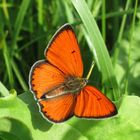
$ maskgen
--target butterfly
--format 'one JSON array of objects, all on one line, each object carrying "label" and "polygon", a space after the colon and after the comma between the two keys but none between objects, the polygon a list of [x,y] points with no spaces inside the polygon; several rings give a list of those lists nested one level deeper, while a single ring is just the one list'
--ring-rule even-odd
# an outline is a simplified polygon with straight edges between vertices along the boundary
[{"label": "butterfly", "polygon": [[44,118],[54,123],[58,123],[63,122],[74,116],[81,118],[103,118],[110,117],[118,113],[115,105],[106,96],[93,86],[87,85],[88,79],[82,77],[83,75],[83,64],[81,56],[80,50],[76,36],[70,24],[64,24],[54,35],[48,44],[47,48],[46,48],[44,53],[45,57],[45,60],[40,60],[35,63],[32,67],[30,71],[29,78],[29,84],[31,92],[33,93],[38,104],[40,109],[40,111]]}]

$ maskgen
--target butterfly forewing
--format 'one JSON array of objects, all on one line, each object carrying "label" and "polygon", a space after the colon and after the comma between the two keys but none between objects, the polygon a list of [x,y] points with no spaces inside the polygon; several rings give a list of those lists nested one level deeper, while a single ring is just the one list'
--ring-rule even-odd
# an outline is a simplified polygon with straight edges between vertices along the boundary
[{"label": "butterfly forewing", "polygon": [[56,33],[50,42],[45,52],[46,59],[52,64],[62,71],[64,74],[68,75],[72,75],[77,77],[81,77],[83,73],[83,65],[81,57],[80,51],[75,34],[73,30],[70,25],[66,24],[67,25],[62,26]]},{"label": "butterfly forewing", "polygon": [[30,82],[29,80],[31,90],[35,93],[36,97],[39,99],[45,94],[52,89],[57,86],[61,84],[65,81],[65,77],[63,73],[55,67],[53,66],[49,63],[45,61],[39,61],[33,65],[30,75]]}]

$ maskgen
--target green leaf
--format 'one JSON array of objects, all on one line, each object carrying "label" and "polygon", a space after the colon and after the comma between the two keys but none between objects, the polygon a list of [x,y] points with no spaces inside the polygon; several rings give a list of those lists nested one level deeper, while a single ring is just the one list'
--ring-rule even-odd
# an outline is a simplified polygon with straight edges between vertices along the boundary
[{"label": "green leaf", "polygon": [[[4,117],[0,119],[0,131],[4,131],[2,132],[6,134],[4,136],[9,138],[9,139],[9,140],[13,139],[12,138],[15,140],[15,139],[20,140],[24,139],[22,138],[29,140],[33,140],[30,132],[27,126],[23,123],[17,119],[10,118],[10,116],[8,117]],[[12,137],[11,139],[10,138],[11,137]]]},{"label": "green leaf", "polygon": [[20,96],[17,97],[15,92],[8,96],[1,98],[0,99],[0,132],[5,132],[10,134],[16,137],[15,139],[17,138],[23,140],[21,139],[34,140],[42,140],[42,138],[47,137],[48,134],[46,133],[49,128],[50,128],[52,124],[51,124],[44,119],[41,115],[38,110],[38,107],[36,103],[31,95],[31,93],[25,93]]},{"label": "green leaf", "polygon": [[2,131],[0,131],[0,140],[21,140],[14,135],[10,133]]},{"label": "green leaf", "polygon": [[76,140],[74,139],[79,140],[89,140],[88,137],[84,136],[83,133],[82,133],[78,130],[76,129],[72,126],[66,123],[64,123],[57,125],[58,124],[54,124],[48,132],[48,135],[47,140],[63,140],[61,139],[68,140]]},{"label": "green leaf", "polygon": [[79,131],[90,140],[122,140],[124,139],[131,140],[133,139],[138,140],[140,135],[140,118],[139,120],[140,112],[140,98],[136,96],[125,96],[120,107],[118,115],[114,117],[102,120],[79,120],[75,118],[75,121],[74,119],[69,122],[69,124]]},{"label": "green leaf", "polygon": [[110,139],[113,140],[128,139],[126,140],[137,139],[139,138],[140,130],[140,122],[139,118],[140,114],[140,98],[136,96],[126,96],[122,99],[122,103],[120,107],[118,115],[111,118],[100,120],[92,120],[82,119],[74,117],[67,121],[63,123],[59,124],[52,124],[43,118],[39,112],[39,109],[31,93],[27,92],[17,97],[14,91],[8,97],[0,98],[0,137],[4,138],[3,137],[2,133],[5,133],[5,138],[11,135],[16,139],[20,139],[24,138],[30,140],[41,140],[44,138],[48,140],[59,140],[63,139],[68,140],[74,139],[81,140],[106,140]]}]

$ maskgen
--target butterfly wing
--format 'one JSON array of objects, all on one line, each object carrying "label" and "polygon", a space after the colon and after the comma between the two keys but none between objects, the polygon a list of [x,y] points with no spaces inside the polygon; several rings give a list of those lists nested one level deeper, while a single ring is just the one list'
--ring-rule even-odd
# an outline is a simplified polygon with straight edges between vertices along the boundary
[{"label": "butterfly wing", "polygon": [[47,59],[47,63],[46,61],[39,61],[33,65],[33,66],[30,72],[29,82],[30,88],[35,94],[38,99],[43,95],[54,88],[58,87],[59,85],[64,83],[67,77],[72,76],[81,77],[83,73],[83,66],[80,52],[76,37],[74,32],[69,24],[65,24],[67,25],[62,26],[56,33],[50,42],[47,48],[47,50],[45,50],[45,55]]},{"label": "butterfly wing", "polygon": [[56,122],[57,123],[65,121],[71,117],[73,116],[74,109],[75,103],[75,98],[74,94],[67,94],[65,95],[59,96],[56,98],[52,98],[39,101],[40,108],[41,112],[45,118],[46,118],[52,122]]},{"label": "butterfly wing", "polygon": [[[64,84],[66,79],[69,77],[73,76],[78,77],[82,77],[83,71],[83,65],[81,57],[80,51],[75,34],[71,26],[67,24],[63,26],[56,32],[56,33],[50,42],[46,50],[45,51],[45,56],[47,60],[48,61],[39,61],[33,65],[33,66],[30,72],[29,82],[30,88],[35,94],[40,108],[41,113],[52,122],[61,122],[66,120],[72,116],[73,116],[76,99],[75,100],[76,95],[70,93],[62,95],[61,94],[62,91],[63,93],[63,87],[58,87]],[[49,93],[51,98],[45,98],[48,96],[46,96],[49,91]],[[58,96],[52,97],[58,93],[60,96]]]},{"label": "butterfly wing", "polygon": [[72,28],[69,24],[66,24],[60,28],[55,34],[48,45],[47,49],[45,51],[45,56],[48,61],[53,65],[55,66],[63,72],[64,74],[69,75],[80,77],[82,76],[83,72],[83,65],[81,57],[80,51],[76,37],[74,32]]},{"label": "butterfly wing", "polygon": [[115,106],[107,97],[94,87],[90,86],[87,86],[83,88],[83,89],[77,97],[76,104],[75,108],[74,113],[77,117],[92,118],[103,118],[112,116],[116,114],[117,114],[117,110]]},{"label": "butterfly wing", "polygon": [[32,67],[30,73],[29,79],[29,83],[31,91],[33,91],[33,94],[34,92],[37,98],[38,99],[39,99],[45,94],[52,89],[64,82],[65,78],[64,74],[59,70],[55,67],[53,66],[49,63],[45,61],[39,61],[35,63]]}]

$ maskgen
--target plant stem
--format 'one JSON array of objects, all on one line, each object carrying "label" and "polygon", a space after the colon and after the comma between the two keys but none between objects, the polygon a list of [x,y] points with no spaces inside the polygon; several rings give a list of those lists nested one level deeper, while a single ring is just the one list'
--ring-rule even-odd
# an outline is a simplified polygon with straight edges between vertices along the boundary
[{"label": "plant stem", "polygon": [[102,4],[102,35],[105,42],[106,40],[106,3],[105,5],[106,1],[107,0],[101,0],[103,1]]},{"label": "plant stem", "polygon": [[[122,20],[120,28],[119,33],[116,44],[115,45],[115,52],[113,58],[113,65],[116,66],[114,65],[118,62],[116,62],[119,54],[119,50],[120,50],[118,46],[117,46],[120,42],[122,38],[123,34],[126,21],[127,15],[128,14],[124,14]],[[125,11],[127,11],[129,7],[131,0],[127,0],[125,8]]]}]

